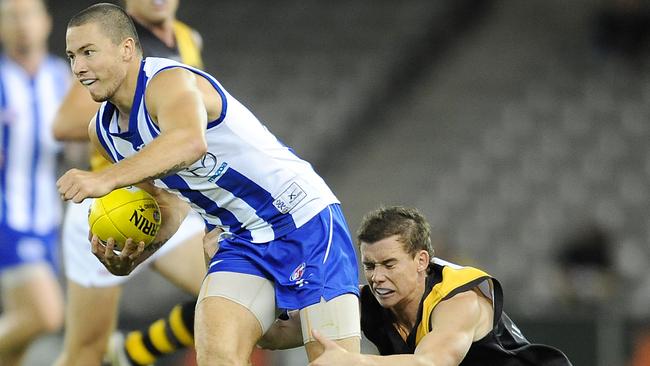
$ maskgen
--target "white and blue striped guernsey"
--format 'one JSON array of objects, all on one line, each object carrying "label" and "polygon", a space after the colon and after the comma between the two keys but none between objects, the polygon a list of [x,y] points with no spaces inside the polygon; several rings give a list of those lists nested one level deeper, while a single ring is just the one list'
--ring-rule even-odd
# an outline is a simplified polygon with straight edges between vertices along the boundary
[{"label": "white and blue striped guernsey", "polygon": [[276,139],[250,111],[228,93],[215,78],[205,72],[168,59],[149,57],[142,62],[127,131],[120,131],[118,125],[118,114],[111,102],[104,102],[97,113],[96,130],[100,142],[115,162],[134,154],[143,146],[151,142],[160,132],[158,126],[153,123],[144,103],[145,91],[149,81],[160,71],[175,67],[183,67],[205,77],[217,90],[222,102],[222,112],[219,119],[208,122],[206,136],[209,151],[200,160],[178,173],[155,181],[156,185],[175,193],[189,203],[204,218],[208,230],[218,226],[234,234],[256,243],[268,242],[284,235],[301,226],[329,205],[339,202],[321,177],[316,174],[309,163],[297,157],[291,150]]},{"label": "white and blue striped guernsey", "polygon": [[60,224],[61,203],[56,187],[56,155],[60,150],[60,146],[52,137],[52,123],[60,102],[67,91],[70,79],[70,68],[61,58],[49,57],[42,62],[37,73],[32,76],[28,75],[22,67],[3,55],[0,59],[0,223],[20,232],[40,235],[49,233]]}]

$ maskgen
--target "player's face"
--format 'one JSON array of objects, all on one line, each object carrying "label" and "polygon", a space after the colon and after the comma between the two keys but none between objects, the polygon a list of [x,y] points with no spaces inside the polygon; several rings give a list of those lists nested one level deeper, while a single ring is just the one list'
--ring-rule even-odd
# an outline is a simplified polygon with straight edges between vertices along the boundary
[{"label": "player's face", "polygon": [[40,0],[5,0],[0,2],[0,38],[6,51],[11,54],[25,55],[38,50],[43,51],[46,49],[47,41],[51,28],[51,20],[43,4]]},{"label": "player's face", "polygon": [[160,24],[175,18],[175,14],[178,7],[179,0],[126,0],[126,6],[127,12],[142,21],[155,25]]},{"label": "player's face", "polygon": [[418,285],[421,278],[418,271],[418,257],[413,258],[404,248],[404,244],[398,241],[399,236],[395,235],[370,244],[362,242],[360,248],[362,261],[366,278],[375,297],[382,307],[389,308],[402,305],[404,306],[411,301],[419,301],[422,294],[417,293]]},{"label": "player's face", "polygon": [[79,26],[68,28],[66,35],[66,52],[70,60],[72,71],[79,81],[87,88],[93,99],[98,102],[109,100],[115,93],[126,77],[127,68],[124,59],[123,44],[116,45],[99,28],[99,24],[90,22]]}]

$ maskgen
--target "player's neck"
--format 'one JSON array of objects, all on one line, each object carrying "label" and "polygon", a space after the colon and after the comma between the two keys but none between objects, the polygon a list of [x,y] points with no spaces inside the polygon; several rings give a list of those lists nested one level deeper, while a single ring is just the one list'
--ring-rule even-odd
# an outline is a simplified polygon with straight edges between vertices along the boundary
[{"label": "player's neck", "polygon": [[10,59],[20,66],[28,75],[33,76],[37,73],[39,69],[41,64],[47,55],[47,51],[44,49],[35,49],[31,50],[6,50],[5,52],[8,58]]},{"label": "player's neck", "polygon": [[121,115],[129,116],[130,114],[137,85],[142,57],[136,57],[130,62],[126,77],[115,93],[110,99],[110,102],[117,108]]},{"label": "player's neck", "polygon": [[407,329],[411,330],[416,325],[418,312],[425,286],[425,281],[420,281],[415,289],[409,296],[399,303],[394,306],[391,310],[395,318],[397,324]]},{"label": "player's neck", "polygon": [[160,23],[153,24],[145,21],[137,16],[132,16],[138,23],[151,32],[161,41],[168,47],[173,48],[176,42],[175,39],[173,27],[174,22],[174,18],[167,19]]}]

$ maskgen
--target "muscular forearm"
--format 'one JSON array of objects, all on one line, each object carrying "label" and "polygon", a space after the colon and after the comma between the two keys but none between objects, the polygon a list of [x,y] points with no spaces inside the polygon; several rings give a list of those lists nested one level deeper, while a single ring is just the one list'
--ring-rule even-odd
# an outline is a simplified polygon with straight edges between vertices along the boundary
[{"label": "muscular forearm", "polygon": [[136,154],[113,165],[102,171],[103,176],[112,182],[114,189],[164,177],[177,172],[189,166],[203,156],[208,149],[203,135],[198,135],[182,129],[176,129],[168,132],[164,132]]}]

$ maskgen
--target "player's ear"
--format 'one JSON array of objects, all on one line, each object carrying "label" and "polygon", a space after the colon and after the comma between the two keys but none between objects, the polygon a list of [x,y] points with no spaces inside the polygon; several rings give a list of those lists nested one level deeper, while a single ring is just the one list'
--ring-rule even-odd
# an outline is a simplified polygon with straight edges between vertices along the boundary
[{"label": "player's ear", "polygon": [[122,43],[122,57],[124,61],[129,61],[135,57],[137,53],[138,52],[136,46],[135,41],[132,37],[127,37]]},{"label": "player's ear", "polygon": [[416,254],[417,266],[418,272],[423,272],[424,270],[425,272],[428,267],[430,261],[430,257],[429,253],[425,250],[421,250]]}]

